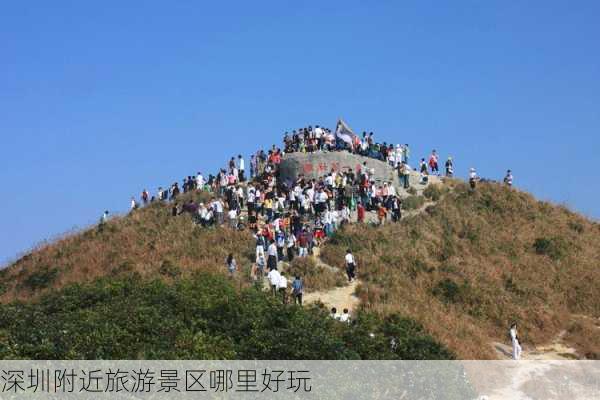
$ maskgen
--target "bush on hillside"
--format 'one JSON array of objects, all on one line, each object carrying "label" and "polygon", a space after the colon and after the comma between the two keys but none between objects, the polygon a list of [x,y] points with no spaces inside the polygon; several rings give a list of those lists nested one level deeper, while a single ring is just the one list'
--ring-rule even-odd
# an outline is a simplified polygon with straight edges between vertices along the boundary
[{"label": "bush on hillside", "polygon": [[[385,359],[405,358],[442,359],[452,358],[452,354],[429,336],[413,321],[399,318],[393,330],[390,324],[373,315],[365,314],[364,318],[369,321],[368,329],[375,326],[378,333],[377,346],[371,346],[368,337],[362,337],[367,328],[362,322],[363,316],[359,313],[356,323],[348,325],[337,322],[328,317],[327,311],[318,307],[302,307],[282,304],[267,293],[252,288],[236,290],[228,277],[203,273],[169,283],[161,280],[134,280],[125,276],[118,278],[104,278],[87,285],[74,285],[46,295],[36,302],[27,304],[18,302],[0,306],[0,357],[35,359],[305,359],[353,359],[362,358]],[[392,350],[390,344],[392,332],[396,341],[403,345]]]},{"label": "bush on hillside", "polygon": [[27,288],[34,291],[46,288],[52,285],[52,284],[56,279],[59,272],[57,268],[51,268],[47,266],[44,266],[33,272],[26,277],[22,283],[23,287]]},{"label": "bush on hillside", "polygon": [[567,250],[567,245],[563,238],[537,238],[534,243],[533,247],[538,255],[545,255],[549,257],[553,260],[559,260],[563,258]]},{"label": "bush on hillside", "polygon": [[302,258],[296,257],[287,269],[288,275],[288,279],[293,280],[296,275],[300,276],[303,280],[305,289],[307,291],[320,291],[343,286],[346,281],[343,271],[340,269],[332,270],[326,267],[318,265],[312,257],[304,257]]},{"label": "bush on hillside", "polygon": [[407,210],[413,210],[418,209],[423,206],[425,202],[425,198],[422,196],[416,196],[412,195],[405,198],[402,201],[402,209]]},{"label": "bush on hillside", "polygon": [[432,201],[437,202],[441,197],[443,193],[443,191],[441,185],[435,184],[431,184],[426,187],[423,191],[423,196]]}]

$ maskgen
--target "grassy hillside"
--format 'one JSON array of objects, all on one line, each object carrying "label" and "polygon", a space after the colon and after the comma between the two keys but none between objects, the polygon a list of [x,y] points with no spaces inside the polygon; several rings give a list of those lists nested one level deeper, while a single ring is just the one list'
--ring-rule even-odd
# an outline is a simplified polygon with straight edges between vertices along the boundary
[{"label": "grassy hillside", "polygon": [[[15,299],[27,299],[34,298],[51,289],[60,288],[70,283],[90,282],[97,278],[108,276],[116,277],[125,273],[137,272],[143,277],[162,277],[167,280],[180,276],[187,276],[196,271],[207,271],[225,273],[225,261],[228,254],[233,253],[242,267],[249,268],[254,251],[254,242],[248,232],[232,231],[228,229],[202,229],[194,225],[189,215],[171,216],[169,204],[155,203],[150,206],[133,212],[126,216],[113,219],[101,229],[94,227],[67,237],[31,253],[0,272],[0,301],[4,303]],[[195,197],[206,197],[205,192]],[[182,196],[182,202],[191,196]]]},{"label": "grassy hillside", "polygon": [[[423,193],[436,204],[421,213],[381,228],[355,225],[340,230],[321,252],[324,262],[342,267],[345,248],[354,250],[362,283],[357,293],[367,314],[361,317],[365,336],[368,330],[410,332],[429,343],[421,353],[414,342],[403,349],[403,356],[445,358],[450,356],[440,342],[460,358],[496,358],[489,342],[506,341],[509,322],[517,321],[525,345],[550,343],[559,333],[586,358],[600,358],[600,226],[560,206],[539,202],[527,194],[493,184],[483,184],[472,193],[464,183],[452,182],[442,187],[431,187]],[[231,321],[208,332],[190,322],[182,304],[159,301],[201,284],[196,279],[208,271],[214,279],[226,275],[224,261],[228,253],[233,252],[242,268],[237,278],[229,280],[219,295],[238,299],[263,295],[252,289],[247,270],[252,262],[254,242],[248,232],[235,232],[228,229],[202,229],[194,226],[189,216],[170,217],[170,205],[157,203],[123,217],[116,218],[102,228],[94,227],[34,251],[0,272],[0,344],[6,354],[20,357],[203,357],[205,353],[190,351],[195,335],[206,334],[210,343],[232,338],[228,331],[236,315],[230,315]],[[111,336],[96,338],[103,353],[86,354],[82,349],[54,348],[65,325],[75,327],[83,342],[94,321],[110,321],[106,326],[124,334],[115,339],[126,341],[135,331],[162,335],[167,339],[159,344],[152,344],[152,338],[143,338],[134,352],[122,353],[110,349]],[[295,260],[290,271],[302,273],[309,289],[324,290],[341,284],[340,275],[321,267],[321,273],[312,260]],[[219,348],[234,349],[214,357],[288,357],[288,353],[248,353],[239,342]],[[348,343],[354,339],[351,333],[333,333],[353,354],[342,357],[358,358],[396,357],[392,355],[362,353]],[[27,337],[25,326],[42,326],[31,321],[31,315],[49,315],[40,321],[53,328],[47,337]],[[109,314],[122,309],[137,316],[134,325],[121,326]],[[426,202],[415,196],[404,208],[416,209]],[[202,309],[204,324],[219,313]],[[382,327],[390,321],[400,320],[401,328]],[[140,280],[140,284],[123,293],[120,289]],[[25,351],[23,345],[35,340],[35,349]],[[40,341],[51,347],[46,350],[37,347]],[[188,340],[182,351],[175,344]],[[58,305],[74,305],[62,312]],[[161,320],[156,313],[174,317]],[[192,336],[180,336],[180,328]],[[205,301],[193,297],[185,301]],[[172,332],[165,324],[175,324]],[[266,297],[256,301],[270,303]]]},{"label": "grassy hillside", "polygon": [[530,195],[494,184],[483,184],[473,193],[464,184],[454,182],[452,191],[431,189],[428,196],[442,199],[422,214],[408,218],[398,225],[389,225],[383,228],[352,226],[339,233],[323,250],[323,260],[333,265],[342,263],[345,248],[353,248],[359,264],[359,274],[364,284],[359,289],[359,294],[365,308],[383,314],[398,312],[416,319],[439,340],[446,344],[462,358],[495,358],[489,343],[494,340],[506,342],[508,326],[511,321],[518,321],[524,345],[547,343],[564,330],[568,331],[566,339],[588,358],[600,358],[600,340],[594,318],[600,317],[600,226],[564,208],[537,201]]}]

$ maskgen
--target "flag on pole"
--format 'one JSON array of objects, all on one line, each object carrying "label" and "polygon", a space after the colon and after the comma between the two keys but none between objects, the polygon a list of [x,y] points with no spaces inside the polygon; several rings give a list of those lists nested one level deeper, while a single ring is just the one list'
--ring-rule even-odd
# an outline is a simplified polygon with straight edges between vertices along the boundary
[{"label": "flag on pole", "polygon": [[352,130],[342,119],[338,119],[337,127],[336,128],[335,135],[336,141],[342,141],[350,145],[354,143],[357,137],[357,136]]}]

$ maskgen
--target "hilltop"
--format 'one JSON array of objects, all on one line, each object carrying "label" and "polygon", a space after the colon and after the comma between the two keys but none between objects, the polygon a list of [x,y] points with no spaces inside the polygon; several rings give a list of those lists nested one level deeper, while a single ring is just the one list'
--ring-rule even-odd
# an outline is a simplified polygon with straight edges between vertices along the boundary
[{"label": "hilltop", "polygon": [[[17,356],[40,357],[123,357],[288,358],[300,357],[323,358],[443,358],[480,359],[497,358],[491,343],[507,341],[508,323],[518,321],[525,346],[542,346],[558,337],[577,350],[577,357],[599,359],[598,320],[600,316],[600,225],[562,207],[538,201],[527,193],[493,183],[481,183],[474,192],[463,182],[446,178],[443,183],[431,184],[403,192],[405,216],[400,222],[377,226],[370,224],[349,224],[337,230],[321,248],[320,260],[298,259],[285,267],[306,277],[307,291],[328,290],[343,286],[344,251],[351,247],[358,262],[360,283],[356,287],[358,324],[346,332],[324,320],[326,312],[321,308],[281,306],[260,290],[260,286],[248,279],[250,266],[254,261],[255,241],[249,231],[219,227],[201,228],[187,213],[172,218],[169,203],[157,202],[33,251],[0,272],[0,319],[10,327],[0,331],[0,355]],[[57,341],[35,331],[35,338],[18,336],[33,314],[55,315],[54,329],[59,333],[64,323],[77,330],[78,317],[91,316],[99,323],[121,324],[108,316],[120,307],[135,315],[136,327],[118,326],[129,335],[137,336],[135,353],[107,349],[118,337],[107,336],[102,341],[105,353],[88,353],[72,349],[20,352],[14,349],[21,343],[33,340]],[[258,313],[273,309],[289,320],[247,321],[245,326],[260,325],[267,333],[280,328],[294,332],[294,320],[309,330],[319,326],[322,337],[329,338],[318,348],[318,329],[307,338],[309,353],[267,349],[253,353],[242,332],[232,328],[244,313]],[[386,340],[399,337],[415,339],[396,353],[384,352]],[[378,339],[381,352],[372,350],[376,343],[363,343],[354,336],[379,329],[384,340]],[[231,252],[241,265],[241,274],[228,279],[224,261]],[[208,201],[211,193],[196,191],[179,196],[178,202]],[[201,330],[188,316],[192,309],[203,315]],[[162,334],[168,343],[154,343],[150,335]],[[170,317],[162,319],[157,315],[159,308]],[[127,302],[142,302],[142,310]],[[295,341],[286,339],[287,346],[293,346]],[[220,309],[229,312],[220,319]],[[61,311],[61,307],[69,309],[72,314]]]}]

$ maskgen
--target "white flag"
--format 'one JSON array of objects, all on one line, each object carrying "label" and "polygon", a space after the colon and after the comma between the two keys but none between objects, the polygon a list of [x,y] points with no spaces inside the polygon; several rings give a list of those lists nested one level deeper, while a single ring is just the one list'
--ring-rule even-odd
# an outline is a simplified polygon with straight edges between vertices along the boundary
[{"label": "white flag", "polygon": [[335,135],[336,140],[341,140],[351,145],[352,145],[354,141],[357,136],[347,124],[341,119],[339,119],[337,125]]}]

